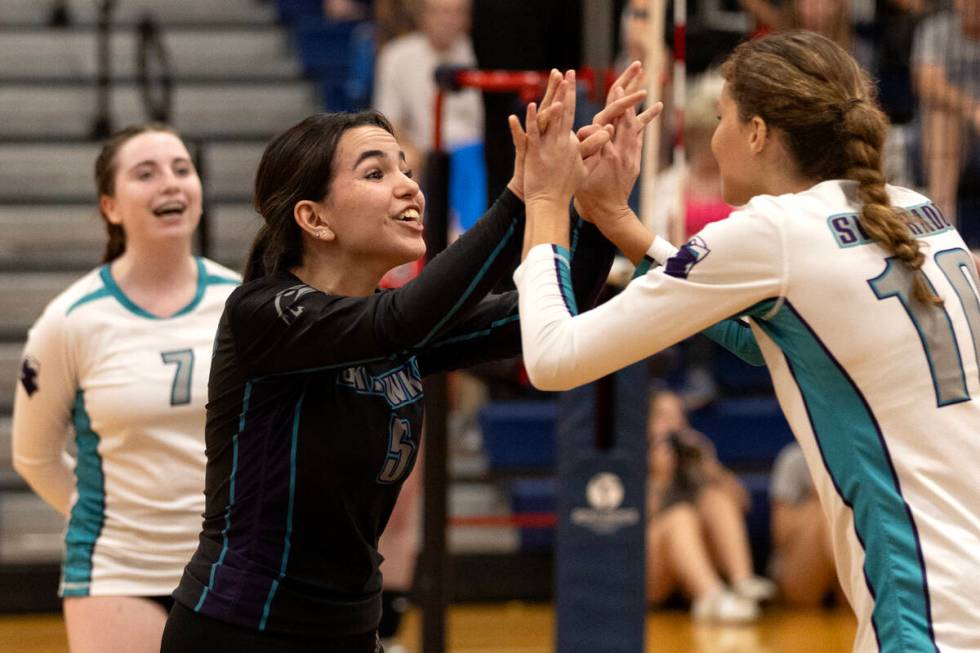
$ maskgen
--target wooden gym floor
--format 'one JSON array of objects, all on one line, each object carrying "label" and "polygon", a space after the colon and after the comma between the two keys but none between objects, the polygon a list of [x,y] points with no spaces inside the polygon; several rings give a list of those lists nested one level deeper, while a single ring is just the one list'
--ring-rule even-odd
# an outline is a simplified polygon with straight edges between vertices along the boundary
[{"label": "wooden gym floor", "polygon": [[[856,624],[848,609],[802,611],[768,607],[759,623],[751,626],[730,627],[694,625],[686,611],[650,611],[647,618],[647,653],[850,653]],[[553,653],[553,610],[551,604],[515,603],[497,604],[467,604],[451,606],[448,618],[447,653]],[[0,649],[5,653],[67,653],[67,646],[62,621],[59,615],[1,615],[0,620]],[[413,653],[418,653],[420,614],[415,610],[408,614],[399,640]]]}]

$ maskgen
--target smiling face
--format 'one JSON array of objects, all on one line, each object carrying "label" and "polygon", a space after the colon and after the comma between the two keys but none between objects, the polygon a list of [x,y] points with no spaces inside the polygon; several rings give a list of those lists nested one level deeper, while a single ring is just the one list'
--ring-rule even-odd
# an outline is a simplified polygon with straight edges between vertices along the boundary
[{"label": "smiling face", "polygon": [[117,152],[112,195],[103,195],[100,199],[100,206],[107,220],[122,227],[126,235],[127,246],[150,246],[169,239],[189,239],[200,219],[202,208],[202,194],[201,183],[185,145],[177,136],[168,132],[152,131],[138,134],[124,143]]},{"label": "smiling face", "polygon": [[392,134],[377,126],[361,126],[347,130],[340,139],[333,165],[333,178],[326,197],[319,205],[325,222],[333,235],[333,244],[341,248],[345,255],[384,272],[398,265],[418,259],[426,252],[423,234],[424,197],[417,182],[412,179],[400,147]]}]

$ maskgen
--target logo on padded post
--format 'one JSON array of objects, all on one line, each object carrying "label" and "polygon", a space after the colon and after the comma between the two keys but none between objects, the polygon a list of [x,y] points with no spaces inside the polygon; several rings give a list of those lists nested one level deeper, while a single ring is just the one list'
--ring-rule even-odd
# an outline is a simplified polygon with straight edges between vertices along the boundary
[{"label": "logo on padded post", "polygon": [[592,477],[586,487],[586,497],[590,505],[597,510],[604,511],[614,510],[620,506],[624,497],[624,490],[621,480],[617,475],[607,472],[602,472]]},{"label": "logo on padded post", "polygon": [[623,528],[637,525],[640,521],[640,511],[634,507],[622,507],[626,494],[624,485],[619,475],[611,472],[599,472],[591,477],[585,486],[585,498],[589,505],[571,509],[570,518],[573,525],[587,528],[598,534],[611,534]]}]

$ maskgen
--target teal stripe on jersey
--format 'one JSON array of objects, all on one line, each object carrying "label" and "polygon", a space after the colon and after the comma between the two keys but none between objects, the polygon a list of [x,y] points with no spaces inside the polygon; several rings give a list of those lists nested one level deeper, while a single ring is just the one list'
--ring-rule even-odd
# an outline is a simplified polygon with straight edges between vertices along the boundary
[{"label": "teal stripe on jersey", "polygon": [[107,288],[103,287],[87,294],[76,301],[67,309],[65,315],[69,315],[77,308],[87,303],[103,298],[112,296],[112,294]]},{"label": "teal stripe on jersey", "polygon": [[579,216],[576,216],[572,225],[570,244],[569,250],[573,253],[576,252],[581,232],[583,221]]},{"label": "teal stripe on jersey", "polygon": [[189,304],[174,314],[172,317],[178,317],[191,312],[200,302],[203,298],[208,284],[208,275],[201,257],[195,257],[195,261],[197,269],[197,287],[194,297]]},{"label": "teal stripe on jersey", "polygon": [[101,533],[105,519],[105,481],[101,457],[97,449],[101,437],[91,427],[91,421],[85,406],[84,391],[78,390],[72,414],[76,437],[77,454],[76,473],[78,498],[73,506],[65,538],[66,550],[60,594],[64,597],[89,596],[92,574],[92,558],[95,545]]},{"label": "teal stripe on jersey", "polygon": [[235,482],[237,474],[239,445],[239,436],[244,430],[246,419],[246,414],[249,408],[252,388],[252,383],[248,382],[245,386],[238,432],[232,437],[233,449],[233,457],[229,483],[229,493],[228,504],[225,510],[225,527],[222,531],[222,548],[218,558],[212,565],[208,585],[203,588],[200,598],[194,609],[197,612],[201,610],[207,595],[214,585],[217,569],[222,565],[228,549],[228,534],[231,524],[231,510],[235,500]]},{"label": "teal stripe on jersey", "polygon": [[425,337],[415,347],[420,347],[428,343],[447,321],[451,319],[471,294],[475,288],[485,275],[500,253],[504,249],[515,233],[516,223],[512,222],[499,242],[488,257],[483,265],[456,303]]},{"label": "teal stripe on jersey", "polygon": [[569,250],[559,245],[553,245],[559,287],[565,303],[571,315],[578,315],[577,304],[574,294],[570,271],[570,265],[571,255]]},{"label": "teal stripe on jersey", "polygon": [[647,274],[651,268],[655,267],[655,261],[650,257],[645,255],[643,259],[637,264],[631,277],[631,280],[641,277]]},{"label": "teal stripe on jersey", "polygon": [[293,520],[295,497],[296,473],[296,458],[301,409],[305,397],[305,393],[300,396],[295,407],[294,412],[291,437],[289,495],[283,553],[278,577],[273,582],[263,609],[263,613],[259,625],[259,631],[265,631],[272,602],[280,581],[285,575],[291,547],[291,538],[293,527]]},{"label": "teal stripe on jersey", "polygon": [[[135,315],[145,318],[155,320],[171,319],[185,315],[193,311],[200,303],[204,296],[208,284],[221,283],[238,283],[221,277],[209,276],[202,259],[195,256],[195,262],[197,269],[197,283],[195,295],[187,305],[172,315],[166,318],[155,315],[140,307],[126,295],[112,277],[110,264],[105,264],[99,271],[99,275],[106,287],[101,292],[111,295],[124,307]],[[87,299],[83,297],[76,305]]]},{"label": "teal stripe on jersey", "polygon": [[239,285],[240,281],[236,279],[232,278],[209,274],[206,278],[207,285]]},{"label": "teal stripe on jersey", "polygon": [[[916,527],[893,467],[887,445],[870,407],[850,377],[788,301],[771,320],[758,320],[759,325],[779,345],[789,362],[791,371],[799,387],[825,465],[842,499],[852,510],[856,534],[865,550],[864,574],[875,602],[872,619],[882,653],[937,652],[932,627],[927,582]],[[757,314],[771,307],[770,301],[752,311]]]}]

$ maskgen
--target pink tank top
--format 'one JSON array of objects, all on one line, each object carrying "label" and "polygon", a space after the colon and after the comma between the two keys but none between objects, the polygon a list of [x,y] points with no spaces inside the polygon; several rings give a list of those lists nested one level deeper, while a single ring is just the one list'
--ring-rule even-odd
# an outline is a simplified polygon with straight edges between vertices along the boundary
[{"label": "pink tank top", "polygon": [[727,218],[734,208],[719,199],[693,199],[688,195],[685,200],[685,225],[687,236],[692,236],[702,230],[707,224]]}]

